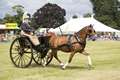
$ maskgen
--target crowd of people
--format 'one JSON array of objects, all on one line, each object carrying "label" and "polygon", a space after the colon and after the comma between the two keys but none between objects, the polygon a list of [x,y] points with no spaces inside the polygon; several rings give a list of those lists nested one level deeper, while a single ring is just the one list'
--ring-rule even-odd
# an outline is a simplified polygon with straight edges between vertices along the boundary
[{"label": "crowd of people", "polygon": [[96,39],[102,39],[106,41],[111,40],[118,40],[118,35],[115,35],[110,33],[102,35],[99,33],[98,33],[95,35]]},{"label": "crowd of people", "polygon": [[[0,42],[9,42],[15,39],[17,37],[12,36],[11,38],[11,35],[9,33],[3,34],[4,33],[0,33]],[[37,36],[41,37],[48,36],[54,36],[56,34],[54,32],[50,32],[46,33],[45,31],[41,31],[43,32],[37,35]]]},{"label": "crowd of people", "polygon": [[1,33],[0,36],[0,42],[7,42],[12,40],[10,36],[11,35],[7,33],[5,34]]},{"label": "crowd of people", "polygon": [[[99,33],[98,33],[95,35],[96,39],[102,39],[106,41],[111,40],[118,40],[118,35],[114,35],[110,33],[102,35]],[[14,39],[13,35],[11,38],[11,35],[8,33],[4,34],[0,34],[0,42],[9,42],[13,40],[14,40]],[[54,36],[56,34],[54,32],[50,32],[46,33],[44,29],[42,32],[43,33],[41,33],[36,36],[40,36],[38,37],[42,36],[40,37],[49,36]]]}]

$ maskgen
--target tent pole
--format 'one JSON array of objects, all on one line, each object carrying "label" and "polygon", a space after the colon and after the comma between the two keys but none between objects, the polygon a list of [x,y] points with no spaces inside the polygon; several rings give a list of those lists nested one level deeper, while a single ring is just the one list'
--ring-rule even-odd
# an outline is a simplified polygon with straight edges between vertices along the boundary
[{"label": "tent pole", "polygon": [[62,35],[63,35],[63,33],[60,27],[59,28]]}]

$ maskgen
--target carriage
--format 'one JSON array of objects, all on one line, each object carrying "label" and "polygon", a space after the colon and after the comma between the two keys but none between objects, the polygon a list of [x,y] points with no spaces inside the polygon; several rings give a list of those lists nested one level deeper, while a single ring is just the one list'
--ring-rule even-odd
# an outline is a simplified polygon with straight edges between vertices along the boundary
[{"label": "carriage", "polygon": [[[36,49],[36,48],[32,43],[29,38],[25,36],[21,36],[21,35],[16,38],[12,43],[10,49],[10,57],[13,63],[16,67],[26,68],[27,67],[31,64],[32,60],[33,59],[38,65],[42,65],[44,67],[46,65],[47,65],[52,61],[53,57],[53,56],[58,60],[61,65],[62,69],[66,69],[65,68],[68,64],[69,63],[70,63],[74,55],[74,54],[78,52],[83,54],[87,56],[88,56],[89,63],[88,66],[91,67],[91,60],[89,54],[84,50],[86,43],[86,39],[88,35],[90,37],[92,41],[95,41],[95,30],[93,28],[94,25],[90,25],[88,26],[87,26],[82,29],[76,33],[72,35],[68,35],[56,36],[51,38],[51,36],[38,37],[40,44],[39,49]],[[57,51],[60,50],[64,52],[71,52],[70,57],[68,62],[64,65],[63,64],[59,59],[57,55]],[[62,42],[59,42],[60,41]]]},{"label": "carriage", "polygon": [[[39,65],[42,65],[44,63],[47,56],[50,52],[51,49],[55,47],[53,47],[49,46],[49,41],[51,37],[52,36],[44,36],[44,37],[42,36],[38,37],[39,42],[41,43],[38,51],[37,49],[36,51],[35,47],[27,36],[23,36],[19,35],[12,43],[10,49],[10,56],[11,60],[16,67],[26,68],[27,67],[31,64],[31,63],[33,59],[35,63]],[[47,64],[48,65],[52,60],[53,56],[49,59],[49,60]]]}]

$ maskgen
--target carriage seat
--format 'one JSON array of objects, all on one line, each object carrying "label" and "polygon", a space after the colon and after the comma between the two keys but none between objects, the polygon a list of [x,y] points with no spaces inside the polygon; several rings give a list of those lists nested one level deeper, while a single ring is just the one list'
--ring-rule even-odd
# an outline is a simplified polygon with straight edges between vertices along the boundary
[{"label": "carriage seat", "polygon": [[18,35],[17,38],[22,38],[29,39],[29,37],[27,36],[22,35]]}]

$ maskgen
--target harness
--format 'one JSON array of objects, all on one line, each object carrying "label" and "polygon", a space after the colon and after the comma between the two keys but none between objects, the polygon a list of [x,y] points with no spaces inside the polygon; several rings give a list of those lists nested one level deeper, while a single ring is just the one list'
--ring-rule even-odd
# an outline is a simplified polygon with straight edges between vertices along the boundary
[{"label": "harness", "polygon": [[[80,40],[76,34],[74,35],[77,40],[77,43],[82,44],[86,44],[86,41],[84,42]],[[75,42],[74,41],[74,43],[75,43]]]},{"label": "harness", "polygon": [[[64,46],[67,46],[69,50],[70,51],[71,51],[69,46],[71,46],[75,48],[76,50],[76,47],[72,45],[77,43],[82,44],[86,44],[86,41],[84,42],[80,40],[76,34],[73,35],[70,35],[69,36],[67,43],[59,46],[55,47],[56,48]],[[70,43],[71,39],[72,36],[74,36],[76,38],[77,42]],[[54,38],[55,38],[55,37],[54,36]]]},{"label": "harness", "polygon": [[[69,35],[69,37],[67,43],[59,46],[55,47],[56,48],[64,46],[67,46],[69,50],[70,51],[71,51],[69,46],[71,46],[75,48],[76,50],[76,47],[72,45],[77,43],[85,45],[86,44],[86,40],[85,42],[81,41],[79,37],[78,37],[76,33],[73,35]],[[71,37],[74,36],[76,38],[77,42],[70,43]],[[93,31],[92,30],[88,28],[89,35],[90,37],[94,35],[96,34],[91,34],[93,35],[89,34]],[[55,37],[54,36],[54,38],[55,38]]]}]

